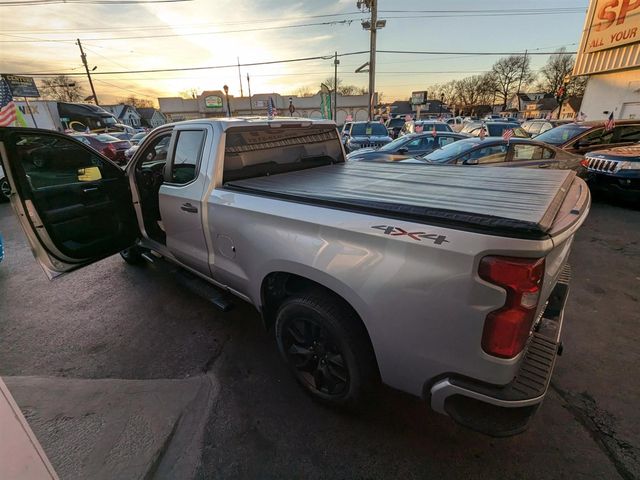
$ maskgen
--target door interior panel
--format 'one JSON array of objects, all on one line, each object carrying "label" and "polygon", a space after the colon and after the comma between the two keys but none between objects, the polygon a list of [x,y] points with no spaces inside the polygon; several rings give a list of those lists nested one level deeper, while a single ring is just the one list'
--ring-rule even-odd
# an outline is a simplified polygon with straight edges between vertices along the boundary
[{"label": "door interior panel", "polygon": [[15,155],[22,198],[31,200],[52,242],[61,253],[75,259],[104,256],[127,247],[136,239],[137,225],[127,181],[122,170],[86,146],[69,137],[53,134],[14,134],[15,141],[11,142]]}]

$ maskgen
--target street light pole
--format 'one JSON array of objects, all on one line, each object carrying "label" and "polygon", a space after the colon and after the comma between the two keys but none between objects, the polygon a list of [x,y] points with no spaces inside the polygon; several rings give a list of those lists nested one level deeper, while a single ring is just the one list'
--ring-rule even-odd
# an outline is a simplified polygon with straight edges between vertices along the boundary
[{"label": "street light pole", "polygon": [[369,108],[368,113],[369,121],[373,121],[373,113],[375,93],[375,79],[376,57],[377,17],[377,0],[369,0],[369,6],[371,10],[370,43],[369,77]]},{"label": "street light pole", "polygon": [[228,117],[231,117],[231,110],[229,100],[228,91],[229,87],[225,84],[223,87],[223,89],[225,94],[227,109],[227,113]]},{"label": "street light pole", "polygon": [[248,91],[250,107],[250,111],[251,115],[253,115],[253,111],[252,98],[250,86],[250,77],[248,72],[247,75]]},{"label": "street light pole", "polygon": [[338,86],[337,69],[340,62],[339,61],[337,57],[337,52],[338,51],[334,52],[334,91],[333,114],[333,120],[337,122],[337,90]]}]

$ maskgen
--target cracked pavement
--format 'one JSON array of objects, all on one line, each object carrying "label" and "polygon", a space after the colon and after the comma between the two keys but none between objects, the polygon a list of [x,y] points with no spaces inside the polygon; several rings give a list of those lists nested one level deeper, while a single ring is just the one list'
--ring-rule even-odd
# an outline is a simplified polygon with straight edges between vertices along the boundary
[{"label": "cracked pavement", "polygon": [[[115,256],[50,283],[36,264],[8,204],[0,204],[0,233],[5,238],[6,258],[0,266],[0,371],[61,478],[109,478],[114,457],[125,473],[120,478],[420,478],[516,478],[627,479],[639,477],[640,417],[636,407],[640,398],[638,323],[640,295],[640,212],[596,201],[589,218],[575,240],[572,257],[574,279],[566,314],[563,356],[558,360],[551,390],[527,433],[507,439],[492,439],[461,428],[445,417],[429,412],[420,400],[384,389],[358,414],[340,414],[313,403],[294,382],[279,358],[270,333],[263,331],[256,311],[237,300],[235,310],[224,314],[175,282],[172,276],[151,267],[133,268]],[[91,450],[91,435],[98,435],[110,448]],[[128,450],[146,452],[133,462],[121,455]],[[66,455],[60,445],[74,445]]]}]

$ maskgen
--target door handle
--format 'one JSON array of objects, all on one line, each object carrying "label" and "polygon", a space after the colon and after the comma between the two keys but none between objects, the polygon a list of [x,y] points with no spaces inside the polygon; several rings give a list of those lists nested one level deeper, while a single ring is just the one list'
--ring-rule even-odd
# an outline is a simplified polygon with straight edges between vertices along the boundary
[{"label": "door handle", "polygon": [[181,210],[191,213],[197,213],[198,211],[197,207],[194,206],[190,203],[185,203],[181,207],[180,206]]}]

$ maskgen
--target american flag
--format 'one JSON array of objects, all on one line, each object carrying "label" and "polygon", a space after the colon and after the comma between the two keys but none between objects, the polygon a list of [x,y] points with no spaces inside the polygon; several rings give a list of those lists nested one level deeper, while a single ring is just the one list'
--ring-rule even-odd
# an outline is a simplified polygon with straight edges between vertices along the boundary
[{"label": "american flag", "polygon": [[607,121],[605,122],[604,126],[604,130],[606,131],[610,131],[614,129],[615,125],[614,115],[613,111],[612,111],[609,116]]},{"label": "american flag", "polygon": [[0,126],[10,126],[16,119],[16,107],[9,87],[4,79],[0,79]]},{"label": "american flag", "polygon": [[267,113],[269,118],[271,118],[278,115],[277,108],[276,108],[272,97],[270,97],[269,100],[267,107]]},{"label": "american flag", "polygon": [[511,138],[512,138],[514,134],[513,129],[508,129],[504,130],[502,135],[503,139],[507,141],[508,143]]}]

